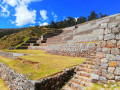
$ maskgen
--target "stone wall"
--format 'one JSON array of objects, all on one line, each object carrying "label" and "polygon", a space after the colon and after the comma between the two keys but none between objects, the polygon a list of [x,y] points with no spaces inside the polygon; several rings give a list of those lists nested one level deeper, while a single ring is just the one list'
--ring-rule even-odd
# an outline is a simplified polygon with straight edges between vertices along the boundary
[{"label": "stone wall", "polygon": [[82,57],[86,57],[90,55],[91,53],[95,53],[96,49],[96,43],[74,43],[70,44],[62,44],[48,45],[46,47],[46,52],[52,54],[60,55],[65,56],[69,56]]},{"label": "stone wall", "polygon": [[29,46],[28,49],[31,50],[45,50],[45,46]]},{"label": "stone wall", "polygon": [[75,67],[63,70],[62,72],[56,74],[40,80],[41,81],[34,81],[29,79],[23,75],[21,74],[16,73],[14,72],[16,71],[12,70],[4,64],[2,63],[0,63],[0,76],[4,81],[6,86],[11,90],[59,90],[69,79],[73,76],[75,72],[74,71]]},{"label": "stone wall", "polygon": [[110,83],[114,83],[118,81],[120,81],[120,15],[118,18],[118,16],[113,18],[113,21],[109,22],[110,23],[105,23],[101,24],[101,29],[105,30],[104,31],[102,35],[100,35],[101,40],[98,42],[97,51],[96,58],[96,62],[94,70],[94,73],[92,75],[93,82]]}]

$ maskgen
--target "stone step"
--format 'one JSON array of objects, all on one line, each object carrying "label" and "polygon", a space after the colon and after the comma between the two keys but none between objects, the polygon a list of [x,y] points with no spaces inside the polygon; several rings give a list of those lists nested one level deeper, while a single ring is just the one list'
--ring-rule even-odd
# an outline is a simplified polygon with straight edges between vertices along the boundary
[{"label": "stone step", "polygon": [[67,86],[69,87],[73,90],[82,90],[82,87],[81,89],[80,85],[70,82],[68,82]]},{"label": "stone step", "polygon": [[84,68],[78,67],[77,67],[75,71],[78,72],[76,71],[81,71],[89,73],[93,73],[93,69]]},{"label": "stone step", "polygon": [[76,75],[72,78],[77,79],[81,81],[83,81],[87,83],[91,83],[91,78],[80,76],[76,74]]},{"label": "stone step", "polygon": [[81,64],[80,63],[79,67],[91,69],[94,69],[94,66],[93,65]]},{"label": "stone step", "polygon": [[84,61],[83,64],[86,64],[95,65],[95,62],[91,61]]},{"label": "stone step", "polygon": [[95,62],[96,59],[94,59],[86,58],[86,62],[87,61]]},{"label": "stone step", "polygon": [[73,89],[66,85],[66,86],[61,89],[62,90],[73,90]]},{"label": "stone step", "polygon": [[81,81],[77,79],[72,79],[70,80],[73,84],[74,83],[82,87],[86,87],[89,86],[89,83],[87,83],[83,81]]},{"label": "stone step", "polygon": [[80,71],[76,73],[77,75],[87,77],[91,77],[91,74],[86,72]]}]

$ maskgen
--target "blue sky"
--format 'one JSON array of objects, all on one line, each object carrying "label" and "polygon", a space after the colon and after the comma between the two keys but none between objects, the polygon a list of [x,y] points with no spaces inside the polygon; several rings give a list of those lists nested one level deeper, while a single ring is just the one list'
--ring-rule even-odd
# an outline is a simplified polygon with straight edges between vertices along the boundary
[{"label": "blue sky", "polygon": [[89,13],[94,10],[95,12],[99,14],[100,12],[103,14],[111,15],[116,14],[119,12],[120,12],[120,0],[0,0],[0,28],[14,28],[27,27],[37,25],[45,25],[49,24],[52,20],[56,22],[56,21],[60,21],[64,19],[69,16],[77,18],[78,17],[82,16],[86,16],[86,17],[91,14]]}]

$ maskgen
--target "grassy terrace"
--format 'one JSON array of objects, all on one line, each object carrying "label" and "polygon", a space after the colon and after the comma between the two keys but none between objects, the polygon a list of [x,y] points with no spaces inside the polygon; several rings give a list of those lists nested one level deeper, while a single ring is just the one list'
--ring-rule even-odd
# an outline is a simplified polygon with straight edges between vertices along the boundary
[{"label": "grassy terrace", "polygon": [[5,85],[2,79],[0,77],[0,90],[9,90]]},{"label": "grassy terrace", "polygon": [[44,51],[38,50],[9,50],[9,52],[25,53],[34,54],[36,55],[32,55],[20,57],[18,59],[14,60],[3,57],[0,57],[0,62],[2,62],[6,64],[12,69],[19,73],[21,73],[28,77],[30,79],[34,80],[38,80],[45,77],[52,75],[61,71],[65,69],[66,68],[71,67],[77,65],[81,63],[86,60],[84,58],[76,57],[61,56],[46,54],[45,55]]}]

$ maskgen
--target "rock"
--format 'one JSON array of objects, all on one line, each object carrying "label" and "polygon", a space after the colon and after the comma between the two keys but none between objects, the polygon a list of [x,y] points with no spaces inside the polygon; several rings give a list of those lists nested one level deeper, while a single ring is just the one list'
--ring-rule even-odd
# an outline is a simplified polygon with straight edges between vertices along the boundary
[{"label": "rock", "polygon": [[107,43],[106,47],[108,48],[112,48],[116,47],[116,42],[117,44],[116,40],[111,40],[107,41]]},{"label": "rock", "polygon": [[119,22],[111,22],[113,23],[109,23],[108,26],[109,28],[113,28],[117,26]]},{"label": "rock", "polygon": [[[108,80],[108,83],[115,84],[117,82],[114,80]],[[115,87],[115,86],[114,85],[114,87]]]},{"label": "rock", "polygon": [[113,61],[109,62],[109,67],[115,67],[116,65],[116,61]]},{"label": "rock", "polygon": [[120,48],[120,40],[118,41],[117,42],[117,48]]},{"label": "rock", "polygon": [[113,74],[115,69],[115,67],[108,67],[108,73],[109,73]]},{"label": "rock", "polygon": [[111,29],[110,28],[106,28],[104,31],[104,34],[108,34],[111,33]]},{"label": "rock", "polygon": [[116,60],[120,61],[120,55],[116,55]]},{"label": "rock", "polygon": [[103,35],[99,35],[98,38],[99,40],[103,40]]},{"label": "rock", "polygon": [[107,79],[105,77],[101,76],[100,75],[99,79],[101,83],[107,83]]},{"label": "rock", "polygon": [[120,76],[115,76],[115,80],[117,81],[120,81]]},{"label": "rock", "polygon": [[107,73],[107,70],[106,69],[102,69],[102,76],[106,77]]},{"label": "rock", "polygon": [[117,33],[115,39],[120,40],[120,33],[118,35]]},{"label": "rock", "polygon": [[107,63],[109,61],[105,58],[103,58],[102,60],[101,58],[101,63]]},{"label": "rock", "polygon": [[116,27],[112,28],[112,33],[116,33],[115,34],[119,33],[120,29],[119,31],[120,28],[119,27]]},{"label": "rock", "polygon": [[115,78],[114,74],[110,73],[109,73],[106,75],[107,79],[112,80]]},{"label": "rock", "polygon": [[116,60],[116,56],[112,54],[107,54],[106,57],[106,59],[111,60]]},{"label": "rock", "polygon": [[114,74],[116,75],[120,75],[120,67],[116,67]]},{"label": "rock", "polygon": [[107,28],[108,24],[106,23],[102,23],[101,26],[102,29]]},{"label": "rock", "polygon": [[104,40],[113,40],[115,37],[115,35],[113,34],[107,34],[104,36]]},{"label": "rock", "polygon": [[94,83],[98,81],[99,79],[99,75],[98,75],[94,73],[91,74],[92,82]]},{"label": "rock", "polygon": [[117,61],[116,67],[120,67],[120,61]]},{"label": "rock", "polygon": [[104,69],[107,69],[108,65],[108,63],[101,63],[101,67]]},{"label": "rock", "polygon": [[102,52],[106,53],[107,54],[111,53],[110,52],[110,48],[102,48]]},{"label": "rock", "polygon": [[118,48],[111,48],[111,54],[118,55],[116,54],[120,54],[120,52]]}]

